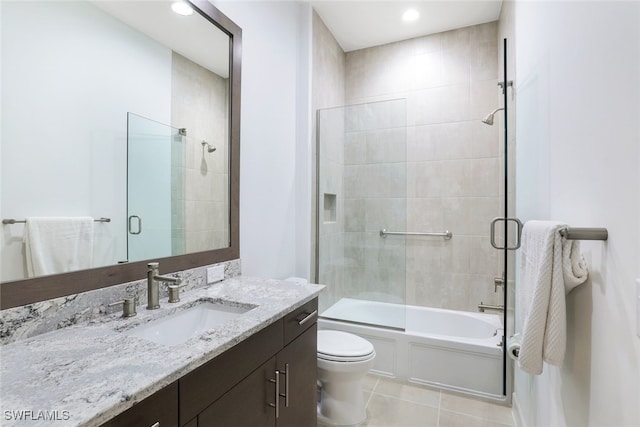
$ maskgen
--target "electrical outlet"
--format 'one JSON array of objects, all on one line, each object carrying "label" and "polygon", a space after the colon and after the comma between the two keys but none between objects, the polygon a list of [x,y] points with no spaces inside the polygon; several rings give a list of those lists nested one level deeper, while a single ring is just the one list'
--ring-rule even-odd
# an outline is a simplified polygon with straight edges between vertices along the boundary
[{"label": "electrical outlet", "polygon": [[217,282],[224,280],[224,265],[216,265],[218,266],[211,267],[207,269],[207,284],[209,284]]}]

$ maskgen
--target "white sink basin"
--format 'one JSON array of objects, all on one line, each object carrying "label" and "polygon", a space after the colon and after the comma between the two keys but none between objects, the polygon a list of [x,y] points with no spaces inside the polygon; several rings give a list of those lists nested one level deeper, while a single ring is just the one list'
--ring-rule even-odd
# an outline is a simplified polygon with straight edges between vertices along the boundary
[{"label": "white sink basin", "polygon": [[171,315],[146,323],[124,332],[126,335],[138,337],[160,344],[171,346],[180,344],[189,339],[205,332],[229,320],[233,319],[255,308],[250,306],[235,306],[222,303],[204,301],[192,307],[177,312]]}]

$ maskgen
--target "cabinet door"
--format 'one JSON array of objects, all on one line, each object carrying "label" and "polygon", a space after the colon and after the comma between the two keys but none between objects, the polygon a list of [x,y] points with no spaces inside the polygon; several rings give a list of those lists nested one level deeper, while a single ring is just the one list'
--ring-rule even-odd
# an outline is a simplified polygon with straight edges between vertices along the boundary
[{"label": "cabinet door", "polygon": [[282,321],[278,321],[255,334],[183,377],[179,380],[180,422],[183,425],[198,415],[251,373],[277,354],[282,349],[283,343],[283,326]]},{"label": "cabinet door", "polygon": [[[281,383],[286,384],[280,388],[286,397],[280,397],[280,415],[277,423],[278,427],[309,427],[317,425],[317,324],[311,326],[276,355],[277,367],[280,372],[287,372],[287,375],[281,375]],[[286,379],[288,375],[288,384]]]},{"label": "cabinet door", "polygon": [[275,403],[275,384],[269,380],[275,379],[275,356],[262,365],[198,415],[198,427],[275,427],[275,408],[269,405]]},{"label": "cabinet door", "polygon": [[173,383],[138,403],[131,408],[101,426],[103,427],[150,427],[154,426],[169,427],[178,427],[178,387],[177,383]]}]

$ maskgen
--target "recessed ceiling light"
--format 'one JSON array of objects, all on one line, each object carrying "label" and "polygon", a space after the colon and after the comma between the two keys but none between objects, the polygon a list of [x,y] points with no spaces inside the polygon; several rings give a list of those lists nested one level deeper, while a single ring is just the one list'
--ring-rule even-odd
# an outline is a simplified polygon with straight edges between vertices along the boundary
[{"label": "recessed ceiling light", "polygon": [[415,9],[408,9],[403,13],[402,18],[405,22],[409,22],[416,21],[419,17],[420,16],[419,12]]},{"label": "recessed ceiling light", "polygon": [[180,1],[178,1],[171,4],[171,7],[174,12],[180,15],[187,16],[193,14],[193,10],[189,5],[184,2]]}]

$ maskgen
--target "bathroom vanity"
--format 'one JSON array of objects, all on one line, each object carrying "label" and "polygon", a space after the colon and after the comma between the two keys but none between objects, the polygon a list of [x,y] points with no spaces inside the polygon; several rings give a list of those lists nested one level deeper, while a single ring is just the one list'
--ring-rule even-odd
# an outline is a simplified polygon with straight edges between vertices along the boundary
[{"label": "bathroom vanity", "polygon": [[261,426],[298,427],[315,425],[316,415],[316,381],[317,297],[227,351],[164,388],[103,425],[104,427],[147,426],[180,426],[193,427],[214,426]]},{"label": "bathroom vanity", "polygon": [[[316,424],[316,377],[317,297],[324,286],[296,284],[282,281],[237,277],[212,286],[188,291],[181,295],[181,302],[172,305],[162,298],[159,310],[147,310],[140,305],[137,317],[124,319],[115,313],[97,321],[62,329],[5,345],[1,349],[3,361],[1,369],[3,412],[28,409],[55,412],[59,417],[55,426],[129,426],[144,427],[189,426],[311,426]],[[250,308],[249,310],[208,330],[174,345],[161,344],[132,334],[136,328],[166,319],[201,304],[210,302]],[[9,419],[5,416],[1,425],[50,425],[51,421]]]}]

